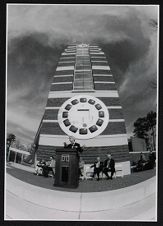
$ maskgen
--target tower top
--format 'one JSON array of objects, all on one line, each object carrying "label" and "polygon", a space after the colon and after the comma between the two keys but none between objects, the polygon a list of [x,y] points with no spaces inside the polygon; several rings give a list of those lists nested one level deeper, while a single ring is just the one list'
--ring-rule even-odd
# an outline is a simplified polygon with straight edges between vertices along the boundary
[{"label": "tower top", "polygon": [[88,47],[90,45],[88,44],[81,43],[81,44],[76,45],[79,47]]}]

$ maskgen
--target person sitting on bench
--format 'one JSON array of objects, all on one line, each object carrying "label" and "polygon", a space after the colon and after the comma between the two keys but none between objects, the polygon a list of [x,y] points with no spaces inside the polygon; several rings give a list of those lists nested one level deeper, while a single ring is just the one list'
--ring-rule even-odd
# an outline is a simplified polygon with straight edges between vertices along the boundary
[{"label": "person sitting on bench", "polygon": [[145,166],[147,162],[143,153],[141,151],[140,156],[140,158],[137,163],[136,169],[135,169],[137,172],[142,171],[144,170],[144,166]]},{"label": "person sitting on bench", "polygon": [[40,159],[37,164],[35,170],[35,174],[38,175],[42,175],[43,171],[42,166],[42,159]]},{"label": "person sitting on bench", "polygon": [[154,169],[155,165],[155,162],[156,158],[154,152],[150,151],[149,158],[147,162],[144,166],[143,169],[144,170]]},{"label": "person sitting on bench", "polygon": [[101,179],[99,177],[100,171],[101,173],[103,168],[103,164],[100,160],[100,157],[97,157],[97,161],[92,165],[91,164],[90,168],[94,167],[94,170],[93,177],[95,177],[97,173],[97,179],[97,180]]},{"label": "person sitting on bench", "polygon": [[[103,167],[103,172],[107,177],[107,179],[112,179],[113,175],[115,172],[115,162],[113,158],[112,159],[111,154],[107,154],[107,158],[104,162]],[[111,172],[111,176],[109,178],[108,172]]]}]

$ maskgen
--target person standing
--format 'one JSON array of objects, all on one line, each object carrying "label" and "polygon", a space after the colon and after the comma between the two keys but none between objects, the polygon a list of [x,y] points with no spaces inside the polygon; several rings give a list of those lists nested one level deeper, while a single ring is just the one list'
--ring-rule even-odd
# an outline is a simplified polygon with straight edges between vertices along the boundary
[{"label": "person standing", "polygon": [[51,163],[50,161],[50,166],[52,170],[53,179],[55,176],[55,171],[56,161],[54,157],[52,156],[50,157]]},{"label": "person standing", "polygon": [[[112,154],[107,154],[107,158],[104,162],[104,165],[103,172],[107,177],[107,179],[112,179],[113,175],[115,172],[115,162],[111,155]],[[109,177],[108,171],[109,172],[111,172],[111,176]]]},{"label": "person standing", "polygon": [[80,146],[81,145],[75,142],[75,138],[71,136],[69,138],[70,144],[66,144],[66,142],[64,142],[64,147],[67,148],[73,149],[77,151],[78,160],[80,157],[80,153],[84,152],[83,151],[83,148]]},{"label": "person standing", "polygon": [[80,144],[79,145],[76,141],[75,143],[75,138],[71,136],[69,138],[70,144],[68,144],[64,143],[64,148],[70,149],[74,149],[73,150],[76,154],[76,161],[75,159],[76,163],[75,161],[76,169],[76,176],[79,180],[80,176],[83,176],[82,172],[80,166],[81,168],[80,164],[81,166],[81,161],[82,159],[80,157],[80,153],[82,153],[84,148],[85,147],[81,147]]}]

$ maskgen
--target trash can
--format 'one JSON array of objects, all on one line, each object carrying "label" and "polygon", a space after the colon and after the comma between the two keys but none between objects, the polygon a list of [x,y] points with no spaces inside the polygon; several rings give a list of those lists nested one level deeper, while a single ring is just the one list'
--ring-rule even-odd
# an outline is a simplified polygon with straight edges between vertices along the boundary
[{"label": "trash can", "polygon": [[74,188],[78,187],[79,181],[79,160],[78,155],[76,150],[72,149],[62,148],[64,149],[57,149],[56,152],[56,161],[55,176],[55,180],[54,185],[57,186],[70,188]]}]

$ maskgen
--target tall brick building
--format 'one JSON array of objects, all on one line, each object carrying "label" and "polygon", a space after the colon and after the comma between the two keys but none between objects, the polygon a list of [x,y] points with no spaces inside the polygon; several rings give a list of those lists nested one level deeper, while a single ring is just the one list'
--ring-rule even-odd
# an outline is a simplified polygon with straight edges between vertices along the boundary
[{"label": "tall brick building", "polygon": [[49,159],[49,156],[54,155],[57,148],[62,147],[64,142],[68,142],[68,136],[74,136],[79,144],[87,146],[85,151],[81,154],[86,163],[92,163],[99,155],[103,161],[106,157],[106,153],[111,153],[116,162],[122,162],[124,174],[130,174],[130,166],[128,146],[125,124],[125,121],[123,117],[121,104],[120,104],[118,91],[106,57],[103,51],[98,46],[83,44],[72,44],[67,47],[62,54],[58,63],[51,86],[42,122],[40,126],[38,143],[37,158]]}]

